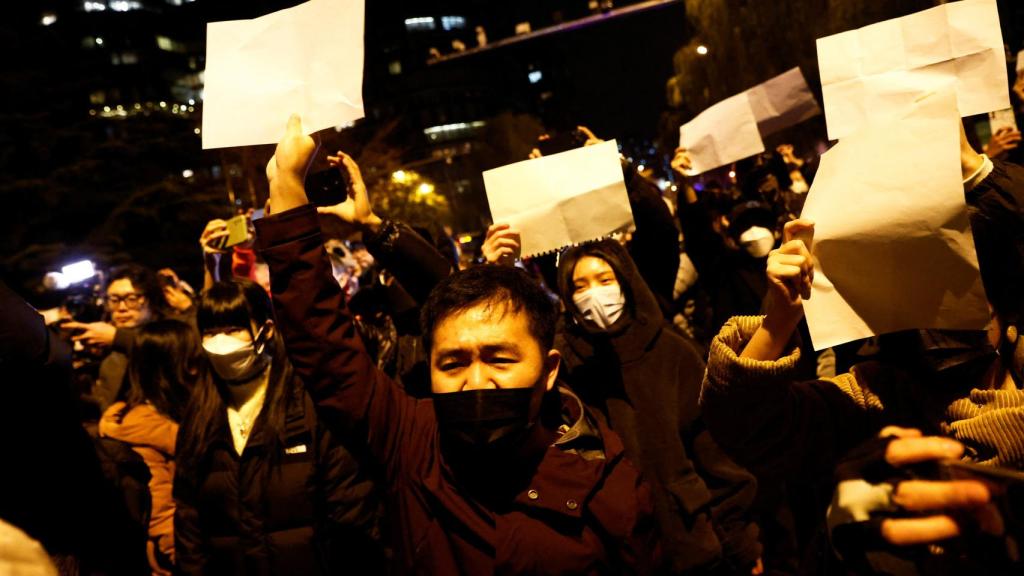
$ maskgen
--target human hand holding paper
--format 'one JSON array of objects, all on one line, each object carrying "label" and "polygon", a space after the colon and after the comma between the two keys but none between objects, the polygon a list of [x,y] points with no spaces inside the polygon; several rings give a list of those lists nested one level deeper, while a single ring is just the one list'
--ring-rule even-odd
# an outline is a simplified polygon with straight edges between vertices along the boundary
[{"label": "human hand holding paper", "polygon": [[311,0],[303,4],[254,19],[209,23],[207,27],[207,48],[202,135],[203,149],[272,143],[277,141],[288,114],[292,112],[302,115],[307,133],[351,122],[364,116],[362,93],[363,60],[364,0]]},{"label": "human hand holding paper", "polygon": [[288,121],[284,135],[279,142],[266,168],[270,191],[270,197],[275,211],[282,212],[308,203],[304,183],[309,167],[319,148],[319,143],[310,136],[304,134],[301,117],[293,114]]},{"label": "human hand holding paper", "polygon": [[726,99],[708,108],[680,129],[680,148],[687,150],[691,161],[684,174],[693,176],[765,151],[762,138],[822,113],[799,68],[793,68],[746,91]]},{"label": "human hand holding paper", "polygon": [[606,236],[632,227],[633,221],[616,142],[612,140],[553,155],[516,163],[487,171],[483,175],[493,222],[506,223],[521,234],[522,257],[530,257]]},{"label": "human hand holding paper", "polygon": [[811,296],[814,268],[810,250],[813,245],[814,223],[806,219],[799,219],[787,223],[784,229],[783,243],[780,248],[771,252],[768,259],[766,273],[769,281],[765,301],[766,316],[761,326],[744,349],[740,356],[756,360],[774,361],[782,355],[803,315],[802,302]]},{"label": "human hand holding paper", "polygon": [[1005,57],[996,0],[964,0],[949,3],[903,17],[876,23],[866,27],[818,39],[817,48],[828,132],[830,139],[841,139],[855,132],[870,121],[897,118],[909,111],[917,99],[928,93],[946,88],[956,90],[959,111],[963,116],[983,113],[1009,107]]},{"label": "human hand holding paper", "polygon": [[960,123],[955,94],[949,90],[925,97],[902,119],[874,124],[847,138],[824,155],[802,215],[817,222],[813,252],[816,272],[811,298],[802,303],[816,350],[875,335],[909,329],[980,329],[987,323],[989,316],[970,229],[962,184],[959,138]]}]

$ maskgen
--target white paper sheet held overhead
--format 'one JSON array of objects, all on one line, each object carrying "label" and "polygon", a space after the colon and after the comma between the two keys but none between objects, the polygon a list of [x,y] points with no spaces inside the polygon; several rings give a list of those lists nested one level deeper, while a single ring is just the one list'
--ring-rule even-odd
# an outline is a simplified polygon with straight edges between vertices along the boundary
[{"label": "white paper sheet held overhead", "polygon": [[900,18],[884,21],[859,29],[817,39],[818,59],[829,139],[840,139],[853,133],[872,119],[899,117],[911,108],[919,97],[951,84],[956,91],[959,112],[964,116],[1010,107],[1005,55],[996,0],[965,0],[946,4]]},{"label": "white paper sheet held overhead", "polygon": [[947,90],[922,100],[902,119],[872,124],[841,142],[824,154],[802,214],[817,223],[812,251],[816,261],[812,297],[804,302],[804,309],[816,351],[869,336],[909,329],[982,329],[990,319],[965,205],[959,158],[959,115],[954,92]]},{"label": "white paper sheet held overhead", "polygon": [[250,20],[208,23],[202,135],[203,149],[274,143],[279,140],[290,115],[294,113],[302,117],[304,128],[310,132],[351,122],[364,116],[362,93],[364,50],[364,0],[311,0],[303,4]]},{"label": "white paper sheet held overhead", "polygon": [[521,232],[522,257],[530,257],[550,252],[564,247],[597,239],[633,227],[633,220],[622,172],[617,145],[615,140],[509,165],[484,172],[483,176],[493,222],[507,223]]},{"label": "white paper sheet held overhead", "polygon": [[800,69],[796,67],[748,90],[749,99],[756,118],[761,136],[765,137],[822,113]]},{"label": "white paper sheet held overhead", "polygon": [[765,148],[757,125],[757,121],[747,91],[733,96],[715,104],[702,112],[692,120],[680,128],[680,147],[687,149],[691,158],[692,168],[686,174],[696,175],[763,152]]}]

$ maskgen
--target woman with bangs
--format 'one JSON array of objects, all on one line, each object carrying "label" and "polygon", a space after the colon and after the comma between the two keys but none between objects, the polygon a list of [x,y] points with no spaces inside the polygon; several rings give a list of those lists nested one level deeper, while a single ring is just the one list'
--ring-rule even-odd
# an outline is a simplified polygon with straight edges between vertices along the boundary
[{"label": "woman with bangs", "polygon": [[373,481],[359,459],[319,423],[311,401],[294,373],[275,327],[270,299],[262,288],[249,280],[236,279],[215,284],[203,293],[198,305],[197,322],[208,369],[198,383],[180,429],[178,466],[174,489],[176,546],[179,571],[184,574],[324,574],[350,571],[360,574],[380,573],[383,562],[380,528],[381,511]]}]

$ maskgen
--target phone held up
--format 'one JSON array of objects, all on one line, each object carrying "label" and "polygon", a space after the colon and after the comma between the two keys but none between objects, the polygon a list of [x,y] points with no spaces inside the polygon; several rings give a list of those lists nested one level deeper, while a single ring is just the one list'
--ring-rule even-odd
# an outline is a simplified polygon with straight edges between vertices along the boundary
[{"label": "phone held up", "polygon": [[317,207],[332,206],[344,202],[348,197],[351,184],[351,178],[345,166],[338,166],[309,174],[306,179],[306,191],[309,201]]}]

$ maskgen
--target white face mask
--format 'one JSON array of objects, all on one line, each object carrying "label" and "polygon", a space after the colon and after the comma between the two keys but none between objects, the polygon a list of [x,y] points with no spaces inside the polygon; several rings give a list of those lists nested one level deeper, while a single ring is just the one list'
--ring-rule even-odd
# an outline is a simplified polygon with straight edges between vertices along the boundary
[{"label": "white face mask", "polygon": [[[202,345],[205,352],[214,370],[222,379],[230,384],[244,383],[253,380],[266,366],[266,361],[263,355],[265,344],[260,344],[258,351],[254,342],[250,342],[222,333],[205,340]],[[260,340],[261,330],[256,339]]]},{"label": "white face mask", "polygon": [[619,285],[612,284],[610,285],[594,287],[573,295],[573,302],[584,318],[598,326],[601,330],[606,330],[619,319],[624,309],[625,303],[625,297]]},{"label": "white face mask", "polygon": [[741,245],[753,258],[762,258],[767,256],[773,248],[775,241],[773,233],[769,229],[758,226],[753,226],[741,234],[739,241]]}]

